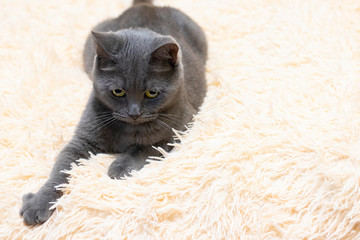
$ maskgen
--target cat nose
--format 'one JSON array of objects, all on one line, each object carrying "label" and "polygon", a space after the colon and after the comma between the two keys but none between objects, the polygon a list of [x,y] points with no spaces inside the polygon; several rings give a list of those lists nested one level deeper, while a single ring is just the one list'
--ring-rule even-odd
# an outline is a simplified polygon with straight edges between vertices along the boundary
[{"label": "cat nose", "polygon": [[128,107],[128,111],[127,112],[129,117],[130,117],[134,120],[138,119],[142,113],[141,114],[140,108],[137,104],[133,104]]}]

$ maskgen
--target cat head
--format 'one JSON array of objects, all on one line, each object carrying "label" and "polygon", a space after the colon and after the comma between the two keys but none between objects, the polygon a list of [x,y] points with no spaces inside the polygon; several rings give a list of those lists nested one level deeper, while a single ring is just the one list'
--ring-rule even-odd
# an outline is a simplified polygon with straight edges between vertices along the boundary
[{"label": "cat head", "polygon": [[183,81],[183,71],[179,46],[173,38],[169,36],[164,36],[145,29],[128,29],[115,32],[108,32],[104,33],[96,32],[92,32],[93,37],[96,45],[96,53],[92,75],[96,97],[100,100],[113,112],[113,116],[119,120],[132,124],[138,124],[150,121],[156,119],[161,112],[180,100],[176,99],[179,95]]}]

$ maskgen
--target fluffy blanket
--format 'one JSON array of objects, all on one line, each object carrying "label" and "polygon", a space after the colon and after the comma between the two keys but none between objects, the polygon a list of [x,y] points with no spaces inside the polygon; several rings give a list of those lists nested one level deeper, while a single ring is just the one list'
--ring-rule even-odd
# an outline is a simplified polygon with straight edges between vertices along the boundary
[{"label": "fluffy blanket", "polygon": [[93,26],[106,18],[115,17],[131,5],[131,0],[34,0],[30,1],[2,0],[0,11],[1,23],[0,34],[0,205],[0,239],[360,239],[360,2],[355,0],[334,1],[288,0],[210,0],[204,1],[182,0],[157,0],[156,5],[170,5],[186,12],[204,28],[209,41],[210,52],[207,67],[208,93],[200,113],[196,115],[190,131],[176,134],[183,141],[162,161],[155,161],[126,180],[112,180],[107,175],[107,169],[115,156],[102,154],[80,162],[72,167],[70,183],[61,187],[65,193],[56,204],[56,211],[44,225],[32,227],[25,226],[19,214],[22,195],[28,192],[36,192],[46,180],[58,153],[70,139],[87,101],[92,85],[82,68],[82,51],[86,37]]}]

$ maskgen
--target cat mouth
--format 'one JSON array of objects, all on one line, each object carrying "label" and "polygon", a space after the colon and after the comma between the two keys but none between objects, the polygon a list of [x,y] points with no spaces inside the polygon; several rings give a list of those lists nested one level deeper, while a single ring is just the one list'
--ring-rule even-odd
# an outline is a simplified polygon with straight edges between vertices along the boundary
[{"label": "cat mouth", "polygon": [[137,117],[136,118],[121,114],[120,113],[114,112],[113,115],[116,119],[133,125],[137,125],[149,122],[154,120],[158,117],[156,114],[146,115],[141,115]]}]

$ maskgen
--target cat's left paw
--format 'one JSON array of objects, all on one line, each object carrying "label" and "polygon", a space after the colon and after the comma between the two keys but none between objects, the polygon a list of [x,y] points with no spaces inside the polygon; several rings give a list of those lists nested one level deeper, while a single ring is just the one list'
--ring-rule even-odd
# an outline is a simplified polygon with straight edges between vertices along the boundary
[{"label": "cat's left paw", "polygon": [[108,170],[108,176],[114,179],[120,179],[124,177],[125,176],[131,176],[131,171],[136,170],[140,170],[145,164],[145,162],[137,159],[129,155],[120,155],[110,166]]},{"label": "cat's left paw", "polygon": [[51,192],[38,192],[37,194],[29,193],[24,195],[23,198],[23,205],[20,211],[20,214],[23,218],[24,223],[27,225],[36,225],[44,223],[51,215],[53,211],[54,210],[49,210],[51,205],[49,196],[52,196]]}]

